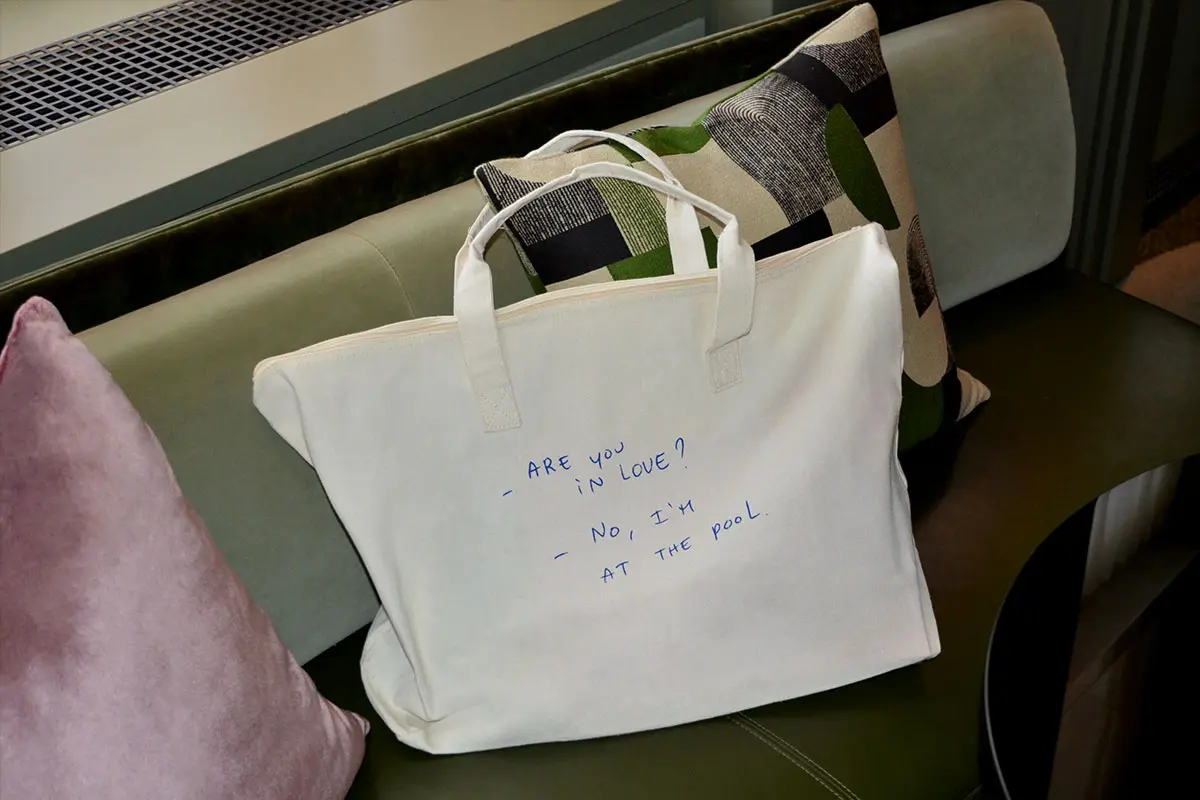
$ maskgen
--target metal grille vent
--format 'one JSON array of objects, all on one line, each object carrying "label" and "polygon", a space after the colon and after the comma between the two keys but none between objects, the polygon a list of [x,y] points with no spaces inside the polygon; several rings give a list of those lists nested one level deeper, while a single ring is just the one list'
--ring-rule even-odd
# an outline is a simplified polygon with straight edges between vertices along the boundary
[{"label": "metal grille vent", "polygon": [[179,0],[162,7],[0,61],[0,151],[73,124],[402,3],[408,0]]}]

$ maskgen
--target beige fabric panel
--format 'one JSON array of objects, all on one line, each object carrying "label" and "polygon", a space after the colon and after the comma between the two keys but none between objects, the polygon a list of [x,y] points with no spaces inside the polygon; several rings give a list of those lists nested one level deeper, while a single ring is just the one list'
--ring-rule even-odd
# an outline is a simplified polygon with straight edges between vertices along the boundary
[{"label": "beige fabric panel", "polygon": [[[788,220],[777,202],[765,188],[735,164],[714,140],[709,140],[702,148],[691,154],[666,156],[663,160],[683,185],[691,191],[728,209],[740,209],[739,222],[743,236],[750,242],[755,242],[788,226]],[[703,225],[714,224],[706,216],[700,216]]]}]

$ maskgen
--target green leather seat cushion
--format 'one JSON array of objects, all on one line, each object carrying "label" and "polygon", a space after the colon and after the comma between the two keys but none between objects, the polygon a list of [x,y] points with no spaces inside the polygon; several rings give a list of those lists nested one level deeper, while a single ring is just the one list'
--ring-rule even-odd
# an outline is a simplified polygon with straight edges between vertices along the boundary
[{"label": "green leather seat cushion", "polygon": [[[915,533],[939,625],[944,652],[935,659],[852,686],[751,711],[744,716],[610,739],[529,747],[454,757],[432,757],[399,744],[369,707],[358,676],[361,631],[310,662],[307,668],[327,697],[372,719],[367,755],[351,798],[533,797],[724,797],[962,798],[977,786],[979,707],[986,650],[992,622],[1013,579],[1040,541],[1073,512],[1104,490],[1151,467],[1200,452],[1200,370],[1184,368],[1200,363],[1200,328],[1075,273],[1049,267],[951,310],[947,316],[957,353],[996,391],[992,401],[963,426],[957,441],[914,453],[905,462],[914,508]],[[809,758],[849,788],[842,789]]]}]

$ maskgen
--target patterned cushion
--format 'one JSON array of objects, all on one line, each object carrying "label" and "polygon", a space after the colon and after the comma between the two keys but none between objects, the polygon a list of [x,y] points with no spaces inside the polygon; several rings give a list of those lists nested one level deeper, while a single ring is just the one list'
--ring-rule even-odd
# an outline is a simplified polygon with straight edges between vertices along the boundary
[{"label": "patterned cushion", "polygon": [[[804,42],[753,84],[714,106],[690,127],[654,127],[635,131],[631,136],[661,156],[684,186],[733,212],[760,259],[872,221],[883,225],[900,270],[905,344],[904,394],[900,422],[900,449],[906,449],[953,424],[989,396],[986,387],[955,366],[944,328],[941,310],[908,174],[895,103],[880,47],[876,16],[870,5],[857,6]],[[646,188],[611,179],[598,179],[563,188],[515,213],[506,226],[538,292],[594,282],[670,274],[671,266],[662,200]],[[635,153],[619,145],[598,144],[558,155],[500,160],[480,166],[474,174],[494,207],[502,207],[580,164],[601,161],[631,163],[652,172]],[[715,258],[715,234],[704,230],[711,265]]]}]

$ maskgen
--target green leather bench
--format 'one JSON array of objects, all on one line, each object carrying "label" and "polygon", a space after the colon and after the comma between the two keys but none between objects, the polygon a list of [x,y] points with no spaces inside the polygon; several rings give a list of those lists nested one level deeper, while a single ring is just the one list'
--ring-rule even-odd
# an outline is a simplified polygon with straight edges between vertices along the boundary
[{"label": "green leather bench", "polygon": [[[1147,469],[1200,451],[1200,368],[1200,328],[1055,264],[1068,239],[1074,188],[1074,135],[1061,55],[1045,14],[1031,4],[1007,0],[888,34],[884,40],[919,205],[957,361],[991,387],[993,399],[957,432],[906,457],[917,539],[944,649],[931,661],[841,689],[692,725],[622,737],[446,757],[432,756],[401,746],[369,708],[358,674],[358,655],[378,601],[312,470],[273,433],[251,404],[251,370],[259,359],[341,334],[415,316],[450,313],[453,256],[483,200],[468,178],[474,164],[527,151],[564,129],[689,121],[730,86],[749,79],[851,4],[837,0],[604,71],[281,184],[0,287],[0,311],[7,313],[28,294],[41,293],[59,305],[82,338],[111,371],[158,435],[186,492],[227,556],[327,697],[372,719],[374,727],[352,797],[662,797],[965,798],[980,786],[980,702],[988,638],[999,607],[1023,564],[1050,532],[1099,492]],[[514,302],[531,293],[512,247],[501,238],[489,251],[499,302]]]}]

